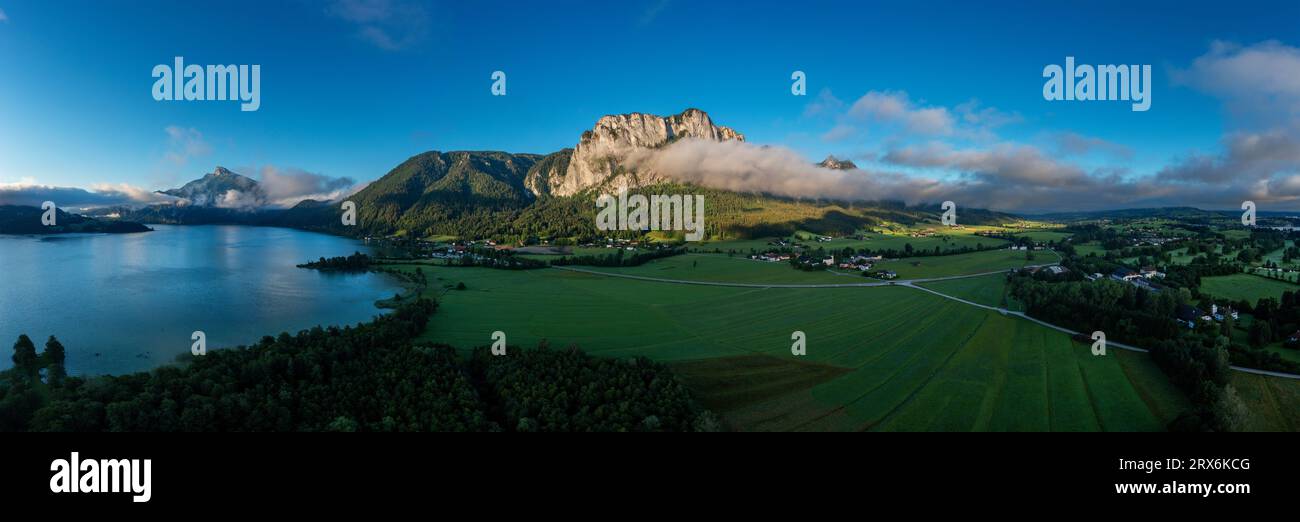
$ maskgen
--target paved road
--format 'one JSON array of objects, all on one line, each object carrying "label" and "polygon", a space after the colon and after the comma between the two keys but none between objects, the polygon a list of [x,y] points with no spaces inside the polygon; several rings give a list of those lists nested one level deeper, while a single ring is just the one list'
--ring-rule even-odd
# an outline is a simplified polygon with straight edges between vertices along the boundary
[{"label": "paved road", "polygon": [[[899,286],[915,289],[969,305],[1000,313],[1017,317],[1073,336],[1081,333],[1031,317],[1023,313],[973,302],[917,285],[923,283],[967,278],[1006,273],[1006,270],[942,277],[860,283],[832,284],[764,284],[698,281],[667,279],[607,272],[563,266],[552,266],[556,269],[612,277],[664,283],[751,288],[839,288],[862,287]],[[1232,366],[1232,369],[1246,373],[1290,379],[1300,380],[1300,375],[1244,367]],[[1105,346],[1131,351],[1145,353],[1149,350],[1123,343],[1107,340]],[[1059,263],[1053,263],[1042,265],[1030,265],[1027,267],[1042,267],[1055,265]]]}]

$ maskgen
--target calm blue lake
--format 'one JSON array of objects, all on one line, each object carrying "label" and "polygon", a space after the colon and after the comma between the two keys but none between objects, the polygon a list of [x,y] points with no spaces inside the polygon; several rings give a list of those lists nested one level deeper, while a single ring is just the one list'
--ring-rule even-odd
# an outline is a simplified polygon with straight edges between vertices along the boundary
[{"label": "calm blue lake", "polygon": [[67,368],[70,374],[120,374],[149,369],[175,360],[177,355],[190,352],[191,334],[198,329],[206,333],[208,349],[254,343],[263,336],[296,331],[318,325],[343,325],[367,321],[382,312],[373,303],[401,290],[398,282],[382,274],[336,274],[296,268],[297,263],[369,250],[361,241],[292,229],[231,226],[179,226],[153,225],[155,232],[110,235],[0,236],[0,370],[11,367],[12,345],[21,332],[30,336],[41,351],[48,336],[56,335],[67,349]]}]

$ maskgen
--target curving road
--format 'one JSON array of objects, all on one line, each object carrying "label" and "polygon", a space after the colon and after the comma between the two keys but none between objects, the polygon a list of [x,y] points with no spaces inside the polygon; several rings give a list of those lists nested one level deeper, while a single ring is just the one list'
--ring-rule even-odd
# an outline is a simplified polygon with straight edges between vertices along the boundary
[{"label": "curving road", "polygon": [[[841,288],[864,287],[899,286],[915,289],[968,305],[1020,318],[1071,335],[1077,335],[1082,333],[1031,317],[1022,312],[1018,312],[974,302],[917,285],[924,283],[976,277],[1006,273],[1006,270],[941,277],[859,283],[831,284],[765,284],[679,280],[622,274],[563,266],[551,266],[555,269],[611,277],[662,283],[751,288]],[[1290,379],[1300,380],[1300,375],[1235,366],[1231,366],[1233,370],[1259,375]],[[1123,343],[1107,340],[1105,346],[1145,353],[1149,350]],[[1060,263],[1051,263],[1040,265],[1026,265],[1024,268],[1053,266]]]}]

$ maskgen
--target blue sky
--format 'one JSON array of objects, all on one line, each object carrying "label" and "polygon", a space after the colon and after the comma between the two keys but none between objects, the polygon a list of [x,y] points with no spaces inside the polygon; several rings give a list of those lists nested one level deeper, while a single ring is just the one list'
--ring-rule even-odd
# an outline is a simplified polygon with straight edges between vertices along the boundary
[{"label": "blue sky", "polygon": [[[1300,88],[1283,84],[1261,94],[1221,77],[1240,65],[1267,79],[1290,67],[1300,40],[1300,7],[1296,3],[1211,5],[1153,2],[1025,7],[1020,3],[729,2],[672,0],[411,2],[400,0],[248,2],[54,1],[0,0],[0,184],[94,188],[108,184],[150,190],[174,187],[222,165],[257,178],[265,168],[370,182],[410,156],[428,150],[494,150],[545,153],[571,146],[601,115],[636,111],[668,115],[695,106],[758,144],[782,145],[813,162],[829,154],[852,158],[867,170],[964,186],[980,182],[979,203],[1042,211],[1056,206],[1062,187],[1034,202],[994,198],[1010,179],[1053,187],[1052,172],[1085,176],[1065,188],[1078,191],[1115,191],[1097,197],[1096,206],[1185,203],[1230,208],[1235,198],[1254,197],[1295,209],[1297,159],[1287,156],[1241,166],[1228,140],[1273,135],[1284,149],[1295,145]],[[1042,98],[1042,68],[1068,57],[1090,64],[1150,64],[1153,70],[1152,109],[1135,113],[1123,102],[1049,102]],[[159,102],[150,97],[153,65],[170,64],[176,55],[193,64],[261,64],[261,109],[242,113],[234,102]],[[943,131],[917,132],[909,117],[936,113],[949,119]],[[791,96],[790,73],[798,69],[808,74],[808,96]],[[490,96],[491,72],[506,71],[508,95]],[[1049,169],[1028,174],[1012,172],[1024,160]],[[1250,172],[1254,179],[1225,179],[1225,170]],[[1153,187],[1183,183],[1187,191],[1171,193]],[[1123,187],[1142,196],[1124,199]]]}]

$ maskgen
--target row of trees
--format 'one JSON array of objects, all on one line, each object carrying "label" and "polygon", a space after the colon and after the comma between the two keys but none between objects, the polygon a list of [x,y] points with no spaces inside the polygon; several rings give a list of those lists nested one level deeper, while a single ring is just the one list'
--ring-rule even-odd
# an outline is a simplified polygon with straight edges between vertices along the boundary
[{"label": "row of trees", "polygon": [[1190,293],[1168,292],[1153,293],[1130,284],[1106,279],[1090,282],[1065,280],[1058,282],[1050,280],[1048,275],[1032,276],[1022,271],[1009,278],[1008,287],[1010,295],[1023,303],[1028,315],[1075,330],[1089,332],[1103,329],[1109,339],[1144,345],[1178,336],[1179,328],[1174,319],[1174,312],[1184,296],[1190,298]]},{"label": "row of trees", "polygon": [[469,267],[473,266],[511,270],[522,270],[544,268],[548,266],[546,262],[538,260],[516,256],[510,250],[499,250],[491,248],[474,248],[454,260],[449,261],[448,264],[454,266]]},{"label": "row of trees", "polygon": [[327,258],[322,257],[317,261],[297,265],[297,267],[321,270],[334,271],[365,271],[369,269],[373,260],[370,256],[355,251],[354,254],[347,256]]}]

